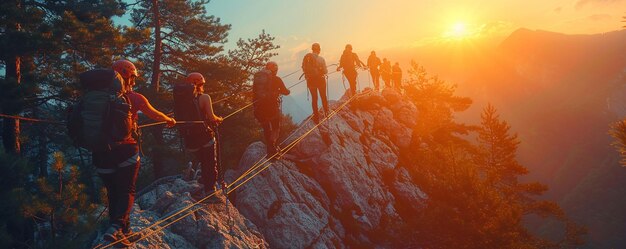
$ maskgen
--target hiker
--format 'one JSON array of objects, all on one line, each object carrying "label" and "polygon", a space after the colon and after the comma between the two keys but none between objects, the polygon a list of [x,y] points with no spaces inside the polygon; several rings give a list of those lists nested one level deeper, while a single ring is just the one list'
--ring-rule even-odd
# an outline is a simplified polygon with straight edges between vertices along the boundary
[{"label": "hiker", "polygon": [[392,68],[390,63],[391,62],[386,59],[388,58],[383,58],[383,62],[380,67],[380,70],[382,78],[385,83],[385,87],[391,87],[391,82]]},{"label": "hiker", "polygon": [[[110,242],[121,241],[116,245],[121,246],[130,246],[131,242],[127,239],[132,235],[130,228],[129,216],[134,202],[135,194],[135,186],[140,164],[139,148],[136,139],[132,138],[128,140],[113,146],[109,149],[93,151],[93,162],[96,167],[96,170],[101,178],[107,191],[108,201],[108,211],[111,225],[104,233],[103,238]],[[167,122],[167,126],[171,127],[175,125],[176,121],[155,109],[151,105],[146,98],[142,95],[133,91],[132,88],[135,84],[135,79],[138,75],[136,67],[130,61],[124,60],[119,60],[112,63],[113,70],[119,74],[123,80],[123,85],[125,89],[125,97],[130,102],[131,126],[135,130],[138,117],[137,112],[140,111],[153,120]]]},{"label": "hiker", "polygon": [[202,74],[194,72],[188,75],[183,84],[178,84],[174,86],[174,110],[175,116],[179,122],[186,121],[191,123],[179,125],[179,132],[183,138],[187,150],[192,152],[201,165],[201,178],[200,182],[203,186],[201,195],[202,197],[215,192],[218,175],[217,155],[216,144],[215,134],[217,127],[224,119],[216,115],[213,110],[211,97],[204,93],[204,88],[205,80]]},{"label": "hiker", "polygon": [[302,63],[302,69],[304,73],[308,88],[311,94],[312,100],[313,119],[315,123],[319,122],[318,106],[317,101],[319,92],[325,116],[328,115],[329,111],[326,90],[326,76],[328,72],[324,58],[319,56],[321,49],[320,45],[317,42],[312,45],[312,52],[304,56]]},{"label": "hiker", "polygon": [[267,158],[271,158],[275,154],[281,150],[278,148],[277,141],[279,136],[279,132],[281,116],[281,102],[279,96],[281,95],[289,95],[290,91],[285,86],[281,78],[277,76],[278,66],[275,62],[271,61],[267,63],[265,68],[254,75],[253,87],[254,99],[254,114],[256,118],[260,123],[263,129],[266,145]]},{"label": "hiker", "polygon": [[355,67],[365,67],[364,63],[358,58],[357,54],[352,52],[352,46],[349,44],[347,44],[340,59],[339,67],[337,67],[337,71],[343,68],[343,73],[347,79],[350,85],[350,95],[356,94],[356,90],[357,78],[358,74]]},{"label": "hiker", "polygon": [[392,79],[394,87],[395,88],[396,88],[399,92],[401,88],[402,74],[402,70],[400,67],[398,62],[396,62],[393,67],[392,70]]},{"label": "hiker", "polygon": [[380,74],[379,67],[381,66],[381,62],[379,58],[376,55],[375,51],[372,51],[367,61],[367,66],[369,69],[375,89],[378,92],[380,89]]}]

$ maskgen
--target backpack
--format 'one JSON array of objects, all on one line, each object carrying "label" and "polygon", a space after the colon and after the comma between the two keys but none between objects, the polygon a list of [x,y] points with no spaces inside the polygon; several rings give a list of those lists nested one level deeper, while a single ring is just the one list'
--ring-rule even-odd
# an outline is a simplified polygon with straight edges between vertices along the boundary
[{"label": "backpack", "polygon": [[278,99],[271,86],[273,74],[267,69],[264,69],[254,74],[253,85],[254,114],[257,119],[263,120],[270,119],[276,115],[276,111],[275,110],[279,104]]},{"label": "backpack", "polygon": [[323,71],[316,59],[316,55],[312,53],[308,53],[304,58],[302,64],[302,69],[304,73],[307,78],[318,76],[321,76],[323,73]]},{"label": "backpack", "polygon": [[70,138],[76,146],[93,151],[110,150],[112,146],[127,143],[133,143],[135,141],[132,135],[134,128],[131,111],[131,102],[124,94],[122,77],[115,70],[105,69],[95,69],[84,72],[79,75],[80,80],[80,84],[84,91],[84,93],[77,104],[70,108],[67,123],[68,134]]},{"label": "backpack", "polygon": [[[177,121],[206,121],[200,109],[198,99],[199,96],[195,96],[194,91],[194,85],[186,83],[182,83],[180,84],[175,84],[173,89],[174,109],[174,116]],[[185,123],[187,124],[177,124],[177,126],[179,133],[183,139],[186,148],[196,149],[211,141],[214,136],[213,130],[204,124]]]},{"label": "backpack", "polygon": [[356,64],[354,53],[343,53],[340,59],[340,66],[344,68],[345,69],[354,69]]}]

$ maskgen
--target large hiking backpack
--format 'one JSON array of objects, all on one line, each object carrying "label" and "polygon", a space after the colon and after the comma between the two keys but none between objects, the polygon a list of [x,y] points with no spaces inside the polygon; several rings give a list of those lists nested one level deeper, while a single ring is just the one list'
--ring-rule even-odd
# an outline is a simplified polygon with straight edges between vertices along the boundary
[{"label": "large hiking backpack", "polygon": [[312,53],[308,53],[303,59],[302,65],[302,69],[304,73],[307,78],[315,77],[323,75],[323,69],[322,69],[317,61],[317,55],[316,55]]},{"label": "large hiking backpack", "polygon": [[[173,89],[174,107],[174,113],[176,121],[205,121],[204,114],[203,116],[199,107],[198,97],[194,95],[194,85],[186,83],[175,84]],[[211,128],[210,129],[206,123],[182,123],[177,125],[179,133],[183,139],[186,148],[195,149],[199,148],[212,140],[214,134]]]},{"label": "large hiking backpack", "polygon": [[278,103],[277,95],[273,91],[271,86],[272,84],[272,79],[273,75],[268,69],[264,69],[256,73],[255,73],[253,81],[254,107],[254,111],[255,117],[260,120],[266,120],[275,117]]},{"label": "large hiking backpack", "polygon": [[345,69],[354,69],[356,65],[355,54],[353,53],[344,53],[341,55],[340,62],[340,66],[344,68]]},{"label": "large hiking backpack", "polygon": [[111,149],[112,146],[124,143],[131,143],[136,142],[132,136],[134,125],[132,118],[130,100],[124,95],[123,84],[123,80],[119,74],[112,70],[108,69],[94,69],[80,74],[80,84],[84,91],[84,93],[77,104],[73,106],[70,110],[67,123],[68,134],[76,146],[85,148],[91,151],[97,151]]}]

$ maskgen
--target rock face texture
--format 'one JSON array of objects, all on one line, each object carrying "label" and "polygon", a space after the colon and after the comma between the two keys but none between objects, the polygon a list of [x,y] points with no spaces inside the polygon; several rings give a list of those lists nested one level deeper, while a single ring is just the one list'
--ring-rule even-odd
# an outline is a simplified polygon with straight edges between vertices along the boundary
[{"label": "rock face texture", "polygon": [[[401,166],[399,158],[401,151],[405,151],[411,142],[412,132],[418,113],[414,105],[392,90],[386,90],[382,93],[363,94],[345,105],[347,98],[331,104],[331,108],[338,110],[337,114],[317,126],[311,121],[306,121],[298,127],[282,146],[289,149],[288,143],[299,140],[291,150],[283,157],[264,164],[265,144],[258,142],[249,145],[238,166],[226,172],[226,181],[234,184],[229,189],[229,204],[221,193],[217,203],[197,205],[189,215],[170,225],[171,219],[150,229],[144,229],[170,214],[194,203],[194,194],[200,187],[195,180],[189,181],[174,177],[157,182],[140,193],[131,216],[132,230],[137,231],[146,230],[141,234],[154,233],[136,244],[131,248],[394,248],[403,247],[402,241],[413,233],[406,221],[420,213],[428,197],[412,181],[408,170]],[[243,173],[249,171],[245,178],[238,179]],[[95,241],[94,246],[103,242]],[[154,231],[166,226],[162,231]]]},{"label": "rock face texture", "polygon": [[[186,212],[149,229],[142,230],[163,218],[196,202],[196,200],[190,195],[201,188],[196,181],[185,181],[179,178],[175,178],[168,181],[157,184],[137,198],[131,216],[131,229],[136,232],[142,231],[141,235],[146,237],[135,244],[130,248],[183,248],[187,249],[200,248],[267,248],[268,246],[254,224],[240,214],[232,204],[227,204],[223,195],[209,201],[216,202],[209,204],[200,204],[194,207],[192,212]],[[189,215],[170,225],[165,225],[188,213]],[[97,240],[93,246],[106,244],[101,240]]]},{"label": "rock face texture", "polygon": [[[407,216],[417,215],[424,204],[427,197],[411,180],[407,170],[399,165],[399,153],[411,143],[412,128],[418,115],[417,108],[393,90],[385,90],[382,94],[372,93],[357,97],[334,116],[316,128],[312,121],[304,121],[285,145],[314,127],[313,132],[304,138],[281,159],[275,160],[265,170],[237,189],[229,196],[241,214],[253,222],[272,248],[332,248],[395,247],[401,245],[401,237],[411,233],[404,221]],[[261,141],[250,145],[236,168],[226,173],[226,179],[231,183],[265,156],[265,147]],[[337,109],[345,99],[332,104],[330,108]]]}]

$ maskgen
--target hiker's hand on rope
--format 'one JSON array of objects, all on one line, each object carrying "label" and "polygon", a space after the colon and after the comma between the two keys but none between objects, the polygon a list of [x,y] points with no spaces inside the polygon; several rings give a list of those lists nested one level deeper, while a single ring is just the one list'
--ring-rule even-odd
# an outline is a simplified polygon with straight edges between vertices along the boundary
[{"label": "hiker's hand on rope", "polygon": [[221,124],[223,121],[224,120],[223,117],[217,116],[216,117],[215,115],[214,122],[216,126]]},{"label": "hiker's hand on rope", "polygon": [[173,118],[168,118],[170,119],[165,121],[166,123],[166,127],[171,128],[175,126],[176,124],[176,120]]}]

